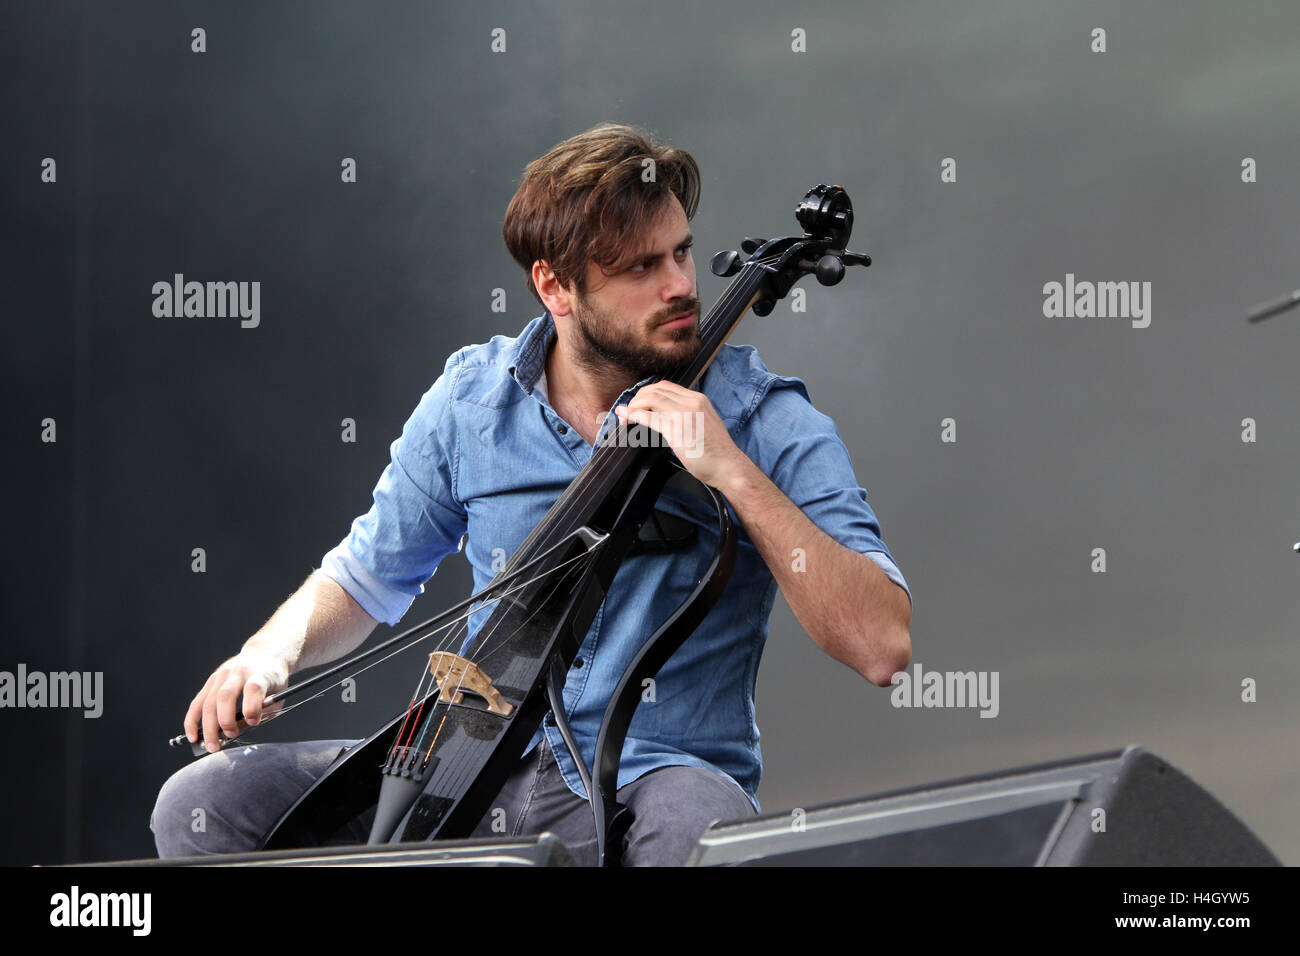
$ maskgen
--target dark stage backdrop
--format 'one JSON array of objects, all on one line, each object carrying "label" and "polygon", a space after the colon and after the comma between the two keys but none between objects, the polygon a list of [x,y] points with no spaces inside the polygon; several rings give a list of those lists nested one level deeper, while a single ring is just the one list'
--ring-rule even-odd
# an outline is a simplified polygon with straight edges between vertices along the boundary
[{"label": "dark stage backdrop", "polygon": [[[452,350],[518,330],[539,311],[500,238],[501,219],[526,162],[603,119],[637,124],[694,153],[704,170],[704,196],[694,227],[702,299],[711,304],[724,284],[707,273],[707,257],[747,236],[794,232],[793,204],[818,181],[844,185],[858,210],[853,245],[876,260],[830,291],[806,282],[806,309],[748,318],[733,341],[755,344],[773,371],[804,377],[816,405],[835,419],[914,596],[914,659],[927,673],[972,672],[998,690],[994,707],[906,707],[819,651],[779,600],[757,686],[765,774],[759,797],[769,812],[1141,741],[1180,766],[1242,816],[1287,863],[1300,863],[1296,618],[1300,603],[1297,394],[1300,312],[1248,326],[1247,307],[1300,285],[1297,6],[1293,3],[711,3],[8,3],[1,13],[5,571],[0,672],[84,672],[103,681],[95,708],[1,709],[3,863],[99,860],[151,854],[149,815],[158,785],[187,758],[163,746],[204,677],[264,622],[365,510],[393,438]],[[410,688],[406,667],[365,674],[352,704],[334,700],[268,727],[262,739],[354,735],[376,724]],[[259,283],[258,319],[155,317],[153,285],[185,279]],[[468,592],[469,571],[457,555],[445,562],[404,621],[418,622]]]}]

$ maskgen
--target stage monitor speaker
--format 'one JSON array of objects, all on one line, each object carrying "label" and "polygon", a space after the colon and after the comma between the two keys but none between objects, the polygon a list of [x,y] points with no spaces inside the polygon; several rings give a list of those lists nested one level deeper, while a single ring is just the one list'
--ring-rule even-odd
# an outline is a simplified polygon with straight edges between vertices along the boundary
[{"label": "stage monitor speaker", "polygon": [[575,866],[576,862],[567,847],[554,834],[545,833],[535,836],[504,837],[365,846],[354,845],[202,856],[168,859],[147,859],[91,865],[102,866],[201,866],[205,867],[288,866]]},{"label": "stage monitor speaker", "polygon": [[886,793],[874,797],[732,823],[716,823],[703,834],[687,865],[1008,866],[1234,866],[1281,865],[1263,843],[1221,803],[1171,764],[1137,745],[1122,750]]}]

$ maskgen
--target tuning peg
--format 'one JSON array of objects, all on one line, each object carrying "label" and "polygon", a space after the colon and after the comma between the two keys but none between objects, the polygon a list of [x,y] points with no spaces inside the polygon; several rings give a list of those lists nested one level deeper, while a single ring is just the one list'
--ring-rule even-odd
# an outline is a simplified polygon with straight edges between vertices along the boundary
[{"label": "tuning peg", "polygon": [[742,265],[740,253],[734,250],[725,250],[717,253],[711,260],[711,270],[714,275],[721,277],[730,277],[740,271]]},{"label": "tuning peg", "polygon": [[773,309],[776,301],[768,297],[764,297],[757,300],[752,307],[755,314],[761,317],[770,314]]},{"label": "tuning peg", "polygon": [[840,282],[843,278],[845,269],[843,263],[837,255],[829,253],[822,256],[818,261],[815,268],[815,273],[818,280],[823,286],[832,286]]},{"label": "tuning peg", "polygon": [[855,265],[870,266],[872,261],[870,256],[865,254],[861,254],[845,250],[841,255],[841,259],[845,265]]},{"label": "tuning peg", "polygon": [[747,237],[742,241],[741,246],[742,250],[748,254],[752,254],[765,244],[767,240],[756,238]]}]

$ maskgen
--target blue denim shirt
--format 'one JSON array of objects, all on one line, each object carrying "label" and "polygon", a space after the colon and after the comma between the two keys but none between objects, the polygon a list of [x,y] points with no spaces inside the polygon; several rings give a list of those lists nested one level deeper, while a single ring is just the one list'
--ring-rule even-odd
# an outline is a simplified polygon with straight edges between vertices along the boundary
[{"label": "blue denim shirt", "polygon": [[[322,571],[342,586],[374,619],[396,625],[444,557],[460,549],[463,534],[476,590],[484,589],[588,460],[594,449],[555,412],[538,384],[555,328],[549,313],[531,320],[517,338],[498,337],[453,353],[391,446],[391,459],[373,492],[373,507],[353,522],[348,536],[323,558]],[[731,581],[717,605],[662,669],[635,712],[621,757],[619,788],[650,771],[672,765],[698,766],[730,776],[759,810],[756,794],[762,767],[754,702],[755,682],[777,586],[754,544],[738,524],[739,552]],[[813,407],[801,380],[768,372],[753,347],[725,345],[700,383],[737,444],[827,535],[874,560],[896,584],[911,592],[881,538],[880,528],[833,422]],[[683,552],[634,555],[622,564],[564,685],[565,710],[587,766],[591,767],[599,724],[612,691],[637,650],[693,588],[714,544],[708,533],[714,523],[700,502],[668,489],[658,507],[700,523],[698,541]],[[534,734],[528,752],[546,735],[565,782],[585,800],[585,789],[557,728],[548,721]],[[624,405],[644,382],[625,391],[617,402]]]}]

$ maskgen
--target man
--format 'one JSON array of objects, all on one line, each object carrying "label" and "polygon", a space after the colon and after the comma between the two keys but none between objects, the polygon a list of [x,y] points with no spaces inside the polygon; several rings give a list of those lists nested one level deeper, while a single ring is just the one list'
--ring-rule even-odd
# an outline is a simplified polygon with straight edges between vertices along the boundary
[{"label": "man", "polygon": [[[741,527],[737,567],[721,600],[662,670],[635,713],[622,754],[617,797],[636,814],[622,849],[627,864],[680,864],[710,821],[754,814],[761,766],[752,692],[777,585],[805,629],[822,649],[881,687],[910,661],[910,596],[831,420],[814,409],[800,380],[770,374],[752,348],[723,346],[695,391],[657,380],[697,353],[699,312],[689,226],[699,200],[699,169],[689,153],[655,143],[631,127],[603,124],[560,144],[528,167],[504,220],[503,237],[545,312],[513,339],[499,337],[456,353],[408,420],[374,493],[374,505],[271,620],[209,678],[185,715],[186,733],[214,753],[172,776],[160,794],[152,822],[161,856],[252,849],[294,800],[352,740],[238,747],[216,754],[218,734],[238,735],[237,701],[250,725],[260,721],[265,694],[285,686],[290,672],[339,658],[360,645],[380,619],[395,625],[443,558],[465,543],[477,590],[485,587],[589,458],[602,432],[622,420],[660,430],[688,472],[725,494]],[[625,562],[576,657],[563,689],[566,713],[588,768],[600,719],[619,676],[646,637],[680,601],[700,563],[678,555],[646,554]],[[549,714],[475,834],[554,832],[585,862],[595,861],[595,824],[574,762]],[[369,822],[362,818],[343,837],[364,841]],[[193,810],[207,808],[204,832],[192,831]]]}]

